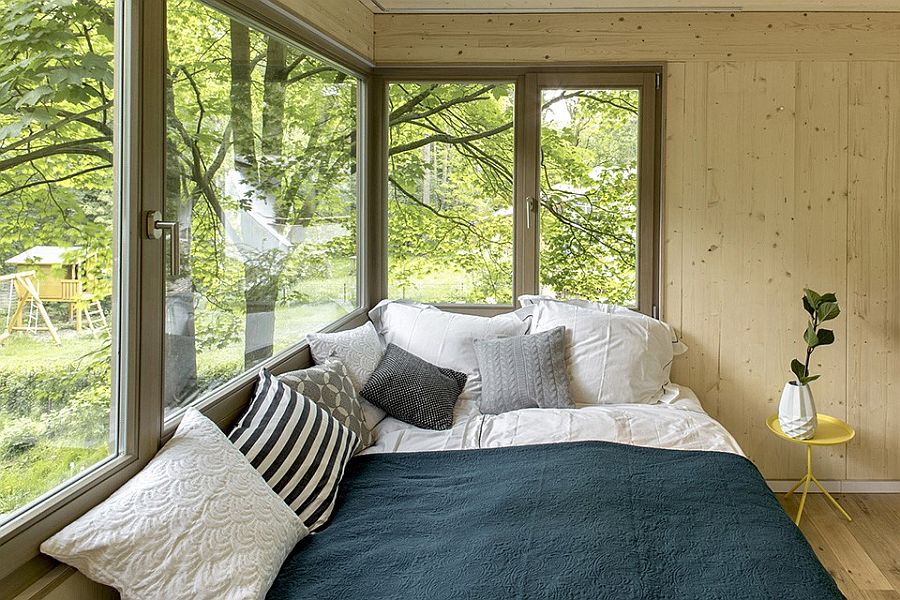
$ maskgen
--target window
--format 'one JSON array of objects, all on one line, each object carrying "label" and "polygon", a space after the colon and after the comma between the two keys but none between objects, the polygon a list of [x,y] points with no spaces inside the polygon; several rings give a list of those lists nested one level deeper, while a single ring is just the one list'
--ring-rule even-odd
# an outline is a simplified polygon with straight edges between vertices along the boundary
[{"label": "window", "polygon": [[167,124],[165,218],[180,223],[180,266],[168,276],[166,295],[165,405],[168,412],[187,405],[341,317],[359,307],[357,260],[358,248],[358,126],[360,83],[357,77],[302,48],[192,0],[171,0],[168,4]]},{"label": "window", "polygon": [[555,88],[541,90],[540,171],[540,224],[539,275],[540,293],[562,297],[577,297],[635,307],[637,303],[637,261],[640,89]]},{"label": "window", "polygon": [[111,387],[118,346],[119,278],[113,267],[121,263],[117,227],[122,208],[114,167],[118,163],[114,132],[121,116],[116,114],[114,91],[116,77],[114,13],[119,10],[112,0],[85,3],[20,1],[0,3],[0,161],[0,526],[40,497],[121,451],[123,434],[116,419],[119,394]]},{"label": "window", "polygon": [[513,288],[513,200],[515,153],[514,134],[515,84],[486,82],[467,83],[397,82],[389,84],[388,215],[388,296],[427,302],[482,304],[511,304]]},{"label": "window", "polygon": [[[413,71],[384,71],[388,98],[387,183],[387,296],[443,304],[510,304],[516,295],[540,293],[620,304],[651,314],[657,305],[659,231],[657,165],[659,154],[656,72],[519,70],[482,68],[469,80],[450,80],[456,71],[430,70],[431,80]],[[507,82],[490,79],[492,72],[507,77]]]}]

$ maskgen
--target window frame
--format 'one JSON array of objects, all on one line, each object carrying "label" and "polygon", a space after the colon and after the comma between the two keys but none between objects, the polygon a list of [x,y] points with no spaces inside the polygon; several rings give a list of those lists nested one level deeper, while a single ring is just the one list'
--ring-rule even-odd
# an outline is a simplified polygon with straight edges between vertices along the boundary
[{"label": "window frame", "polygon": [[[540,90],[558,83],[561,87],[578,85],[613,88],[620,87],[641,89],[639,172],[637,310],[655,318],[660,314],[661,292],[661,246],[662,82],[665,70],[663,64],[547,67],[549,66],[481,66],[468,68],[457,66],[396,66],[374,69],[373,78],[378,84],[382,109],[381,138],[372,143],[380,158],[372,178],[378,180],[377,196],[380,200],[377,251],[381,267],[376,289],[378,298],[386,298],[388,289],[388,208],[387,204],[388,174],[388,124],[384,116],[387,110],[389,84],[395,82],[460,82],[471,83],[495,81],[515,82],[515,160],[513,210],[513,303],[506,305],[434,303],[443,310],[488,316],[514,310],[520,294],[539,294],[539,226],[528,228],[526,199],[538,195],[539,175],[535,167],[540,150]],[[541,222],[538,213],[534,222]]]},{"label": "window frame", "polygon": [[[115,0],[116,38],[115,49],[116,109],[120,124],[115,133],[116,175],[119,207],[116,237],[123,247],[117,269],[121,328],[112,388],[118,391],[119,442],[117,455],[102,461],[33,502],[0,527],[0,554],[7,558],[0,566],[0,597],[13,597],[58,566],[57,562],[39,552],[40,543],[104,500],[143,467],[175,430],[181,415],[164,420],[162,380],[163,346],[164,244],[144,238],[143,214],[162,209],[164,173],[165,122],[164,81],[165,76],[166,2],[157,0]],[[370,247],[373,242],[369,222],[373,217],[370,144],[373,117],[370,75],[374,66],[370,61],[307,24],[295,14],[268,0],[198,0],[217,10],[248,22],[259,30],[308,49],[310,53],[358,79],[357,204],[357,308],[321,330],[330,331],[361,325],[373,300],[373,276]],[[236,420],[249,398],[256,373],[249,371],[209,394],[194,405],[222,427]],[[276,373],[310,365],[309,346],[303,340],[262,363]]]}]

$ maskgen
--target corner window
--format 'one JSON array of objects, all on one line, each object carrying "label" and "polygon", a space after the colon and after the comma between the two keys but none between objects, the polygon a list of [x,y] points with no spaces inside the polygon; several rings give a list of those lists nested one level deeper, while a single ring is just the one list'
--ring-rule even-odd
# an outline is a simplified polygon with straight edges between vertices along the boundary
[{"label": "corner window", "polygon": [[276,354],[302,341],[305,334],[322,328],[359,307],[358,274],[358,145],[361,83],[357,77],[298,46],[193,0],[177,0],[168,2],[166,102],[167,106],[165,219],[179,224],[180,261],[173,267],[171,255],[167,263],[165,346],[165,407],[170,412],[191,403]]},{"label": "corner window", "polygon": [[118,146],[115,90],[120,70],[114,57],[117,37],[114,25],[119,6],[110,0],[86,3],[54,2],[0,3],[0,173],[0,526],[30,504],[120,452],[124,434],[117,421],[119,395],[112,385],[119,349],[118,320],[121,253],[117,231],[123,205],[116,172]]}]

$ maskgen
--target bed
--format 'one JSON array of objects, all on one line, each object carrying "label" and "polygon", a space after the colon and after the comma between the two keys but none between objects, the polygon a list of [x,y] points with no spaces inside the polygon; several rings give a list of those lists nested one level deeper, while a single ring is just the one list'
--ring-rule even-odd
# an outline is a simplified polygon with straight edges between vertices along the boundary
[{"label": "bed", "polygon": [[350,462],[330,526],[300,542],[284,564],[269,593],[272,600],[371,598],[448,599],[452,598],[669,599],[767,599],[785,596],[813,600],[844,598],[799,531],[778,504],[759,473],[725,429],[703,411],[691,390],[672,384],[657,404],[593,406],[559,410],[529,409],[496,415],[479,414],[477,379],[469,383],[457,407],[452,430],[424,431],[387,417],[377,426],[378,442]]}]

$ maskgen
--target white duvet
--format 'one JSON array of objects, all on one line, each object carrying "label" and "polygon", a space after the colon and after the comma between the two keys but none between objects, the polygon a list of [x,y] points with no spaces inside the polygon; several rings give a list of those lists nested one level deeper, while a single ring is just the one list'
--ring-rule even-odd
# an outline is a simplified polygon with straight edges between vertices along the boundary
[{"label": "white duvet", "polygon": [[672,449],[718,451],[743,455],[738,443],[717,421],[705,413],[692,389],[670,384],[657,404],[616,404],[568,409],[526,409],[495,415],[482,415],[478,409],[479,381],[474,377],[465,388],[456,407],[453,428],[445,431],[423,430],[387,416],[375,428],[377,443],[365,450],[362,454],[473,449],[577,441],[607,441],[633,445]]}]

